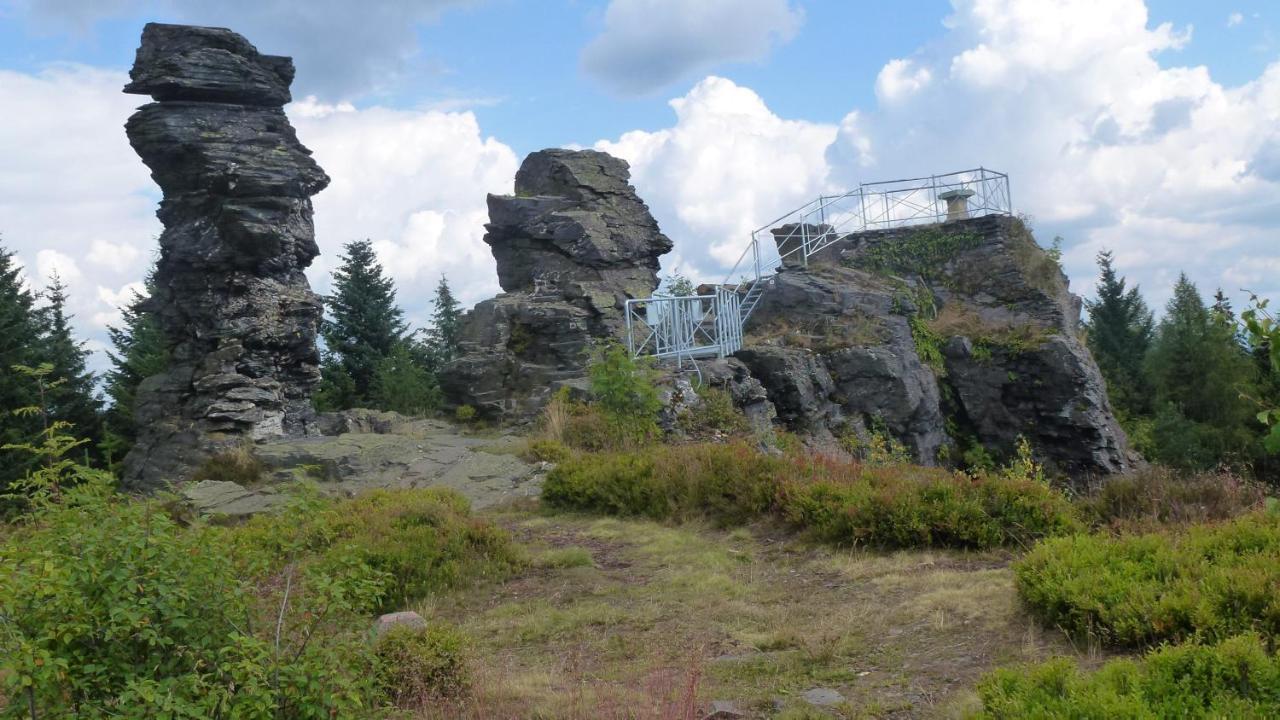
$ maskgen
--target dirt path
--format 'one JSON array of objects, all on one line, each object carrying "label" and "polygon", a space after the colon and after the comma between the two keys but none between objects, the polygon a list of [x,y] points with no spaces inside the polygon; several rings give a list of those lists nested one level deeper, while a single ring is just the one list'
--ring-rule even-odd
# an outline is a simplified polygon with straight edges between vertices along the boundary
[{"label": "dirt path", "polygon": [[[1007,554],[920,552],[886,554],[813,548],[768,525],[727,532],[704,527],[669,527],[648,522],[539,514],[535,509],[505,509],[491,514],[534,552],[532,569],[505,583],[424,603],[419,611],[459,623],[480,642],[480,689],[471,707],[440,717],[652,718],[683,717],[686,706],[705,712],[714,700],[729,702],[750,716],[833,717],[946,717],[960,715],[976,699],[971,689],[983,673],[998,665],[1074,652],[1058,635],[1042,632],[1017,606]],[[831,703],[815,709],[804,698]]]}]

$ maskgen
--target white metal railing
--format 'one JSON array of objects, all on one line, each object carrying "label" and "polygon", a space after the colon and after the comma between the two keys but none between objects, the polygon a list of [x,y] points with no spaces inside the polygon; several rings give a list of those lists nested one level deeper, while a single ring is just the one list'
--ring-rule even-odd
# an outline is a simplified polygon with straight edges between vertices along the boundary
[{"label": "white metal railing", "polygon": [[[823,195],[753,231],[747,248],[714,295],[647,298],[627,301],[628,346],[633,355],[682,358],[724,356],[741,348],[743,328],[774,274],[790,261],[806,266],[810,257],[848,235],[869,230],[942,222],[950,218],[1013,214],[1007,174],[981,167],[940,175],[861,184],[855,189],[841,194]],[[737,312],[730,316],[730,303]]]},{"label": "white metal railing", "polygon": [[649,355],[660,358],[673,358],[681,366],[684,361],[699,358],[728,356],[742,347],[741,296],[721,286],[713,294],[635,299],[626,301],[626,322],[628,349],[633,356]]}]

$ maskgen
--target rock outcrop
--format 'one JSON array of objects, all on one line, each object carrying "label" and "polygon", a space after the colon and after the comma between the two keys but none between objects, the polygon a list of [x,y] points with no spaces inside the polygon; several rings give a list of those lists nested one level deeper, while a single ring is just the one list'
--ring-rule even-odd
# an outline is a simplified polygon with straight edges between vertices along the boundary
[{"label": "rock outcrop", "polygon": [[765,387],[782,421],[796,431],[821,438],[834,434],[887,431],[924,463],[956,461],[964,451],[981,446],[1001,455],[1013,452],[1020,436],[1028,440],[1040,461],[1072,477],[1107,475],[1125,470],[1134,460],[1110,407],[1101,373],[1078,337],[1080,301],[1068,291],[1066,278],[1016,217],[990,216],[935,225],[853,233],[809,260],[808,267],[787,267],[773,279],[749,325],[747,347],[737,355]]},{"label": "rock outcrop", "polygon": [[456,405],[471,405],[490,418],[523,419],[535,414],[558,387],[581,383],[592,341],[625,339],[625,300],[650,296],[658,285],[659,257],[673,247],[629,182],[629,168],[624,161],[598,151],[554,150],[537,151],[526,158],[515,177],[515,196],[488,196],[489,217],[484,240],[492,249],[503,294],[482,302],[465,315],[460,333],[461,355],[443,369],[441,382],[447,398]]},{"label": "rock outcrop", "polygon": [[297,138],[281,106],[289,101],[294,69],[290,58],[260,54],[244,37],[225,29],[148,23],[125,92],[150,96],[156,101],[143,106],[126,122],[127,137],[165,194],[158,213],[164,227],[150,308],[158,314],[172,359],[166,371],[143,382],[138,392],[137,418],[141,436],[126,460],[125,480],[130,486],[146,489],[184,480],[212,452],[243,441],[314,433],[310,395],[319,378],[316,336],[322,310],[320,298],[310,290],[304,272],[318,253],[313,230],[311,197],[330,181]]}]

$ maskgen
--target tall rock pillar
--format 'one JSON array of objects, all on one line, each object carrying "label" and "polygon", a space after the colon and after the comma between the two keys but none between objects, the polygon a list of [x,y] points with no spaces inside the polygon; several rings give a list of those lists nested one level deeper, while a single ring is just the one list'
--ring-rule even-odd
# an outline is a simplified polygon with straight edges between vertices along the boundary
[{"label": "tall rock pillar", "polygon": [[154,295],[148,302],[166,334],[172,361],[166,371],[141,383],[137,399],[138,442],[125,461],[125,483],[146,490],[183,480],[211,454],[232,445],[273,436],[313,434],[310,396],[320,377],[316,337],[322,311],[321,299],[311,291],[304,272],[319,252],[314,237],[311,198],[330,181],[298,139],[282,108],[289,101],[294,69],[291,58],[261,54],[243,37],[227,29],[154,24],[146,25],[125,92],[150,96],[156,101],[143,106],[126,123],[127,137],[164,193],[157,215],[163,223]]}]

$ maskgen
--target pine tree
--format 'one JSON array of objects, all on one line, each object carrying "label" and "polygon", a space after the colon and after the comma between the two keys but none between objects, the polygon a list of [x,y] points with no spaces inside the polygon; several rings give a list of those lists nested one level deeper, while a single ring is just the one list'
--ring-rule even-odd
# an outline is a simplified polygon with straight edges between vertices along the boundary
[{"label": "pine tree", "polygon": [[1088,324],[1088,345],[1108,384],[1109,395],[1122,415],[1130,419],[1150,411],[1150,391],[1144,376],[1144,362],[1154,334],[1154,319],[1137,287],[1126,289],[1126,280],[1115,272],[1111,251],[1103,251],[1096,257],[1101,274],[1097,287],[1097,299],[1086,303],[1090,316]]},{"label": "pine tree", "polygon": [[379,364],[403,339],[407,330],[402,311],[396,304],[396,294],[393,281],[385,276],[368,239],[345,244],[340,266],[333,274],[333,294],[325,298],[330,316],[322,325],[322,335],[327,347],[327,363],[331,368],[336,362],[351,380],[356,398],[369,398]]},{"label": "pine tree", "polygon": [[[35,297],[24,285],[19,267],[12,253],[0,246],[0,446],[34,441],[40,430],[40,424],[35,417],[16,415],[14,410],[39,404],[31,383],[14,369],[15,365],[37,367],[42,361],[42,349],[39,315],[35,307]],[[11,483],[24,477],[35,461],[28,455],[0,449],[0,492],[6,491]]]},{"label": "pine tree", "polygon": [[[112,403],[106,414],[106,439],[111,446],[110,453],[114,458],[121,458],[136,438],[137,430],[134,417],[137,389],[143,380],[164,371],[168,364],[169,354],[166,339],[155,316],[146,306],[147,296],[135,292],[130,302],[122,311],[123,325],[119,327],[108,327],[108,335],[114,350],[107,352],[113,366],[105,375],[105,393]],[[145,280],[147,295],[154,293],[154,267]]]},{"label": "pine tree", "polygon": [[70,423],[69,433],[88,442],[87,447],[93,447],[102,439],[102,400],[96,395],[94,375],[87,370],[88,351],[82,342],[75,339],[70,323],[71,317],[66,311],[67,287],[55,273],[43,295],[48,304],[37,312],[44,329],[42,340],[42,361],[53,365],[48,379],[53,383],[47,398],[47,407],[50,420]]},{"label": "pine tree", "polygon": [[1257,447],[1257,430],[1251,423],[1253,414],[1247,396],[1255,394],[1256,373],[1251,358],[1239,342],[1235,326],[1222,314],[1205,305],[1196,287],[1184,274],[1179,278],[1150,352],[1147,365],[1157,404],[1155,439],[1157,459],[1172,465],[1191,468],[1205,468],[1219,463],[1248,460]]},{"label": "pine tree", "polygon": [[452,293],[446,277],[442,275],[437,287],[434,300],[434,308],[432,318],[433,324],[428,333],[428,345],[434,365],[438,367],[458,356],[459,336],[462,312],[459,303]]}]

